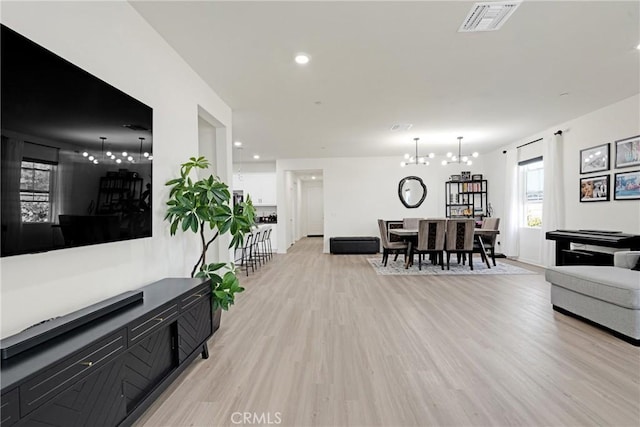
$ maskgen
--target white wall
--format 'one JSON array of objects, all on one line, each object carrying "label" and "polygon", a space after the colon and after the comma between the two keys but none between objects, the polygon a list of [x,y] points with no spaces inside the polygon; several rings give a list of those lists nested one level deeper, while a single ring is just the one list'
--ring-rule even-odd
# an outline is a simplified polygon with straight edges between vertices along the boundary
[{"label": "white wall", "polygon": [[[564,167],[562,184],[565,194],[565,207],[564,224],[567,229],[594,229],[617,230],[640,235],[640,201],[614,201],[612,193],[610,202],[579,203],[579,181],[581,177],[588,176],[609,174],[613,186],[614,173],[635,170],[640,168],[615,169],[614,164],[615,147],[614,141],[640,134],[640,95],[636,95],[606,107],[564,123],[558,124],[515,142],[508,146],[495,151],[488,156],[488,175],[490,192],[502,195],[498,197],[492,197],[495,217],[504,216],[503,200],[505,168],[505,156],[501,153],[505,149],[515,147],[537,139],[550,137],[558,130],[563,130],[563,153]],[[611,143],[611,169],[606,172],[580,176],[579,163],[579,154],[580,150],[604,143]],[[528,246],[521,255],[528,261],[536,264],[540,264],[540,238],[533,240],[533,236],[525,235],[532,239],[528,242],[536,247]]]},{"label": "white wall", "polygon": [[[207,178],[211,175],[218,176],[218,166],[216,160],[216,128],[204,118],[199,115],[198,118],[198,155],[204,157],[212,163],[208,169],[197,170],[197,177],[201,179]],[[207,251],[206,258],[207,263],[220,259],[220,251],[218,246],[212,244]],[[206,227],[205,235],[207,240],[213,236],[213,231]]]},{"label": "white wall", "polygon": [[[276,162],[233,162],[233,173],[276,173]],[[237,154],[237,148],[236,151]]]},{"label": "white wall", "polygon": [[165,201],[169,193],[163,183],[178,174],[179,164],[198,153],[198,108],[211,114],[218,121],[217,144],[224,144],[224,150],[218,149],[217,173],[227,182],[231,182],[231,110],[134,10],[128,2],[2,2],[2,23],[153,108],[154,133],[153,198],[153,238],[60,250],[47,253],[9,257],[0,260],[2,324],[1,336],[8,336],[38,321],[67,313],[103,299],[169,276],[188,276],[198,254],[198,242],[194,235],[169,237],[167,223],[163,222]]},{"label": "white wall", "polygon": [[[291,183],[287,183],[286,175],[291,171],[302,170],[322,170],[324,189],[324,252],[329,252],[329,238],[340,236],[379,236],[377,219],[401,219],[405,217],[445,217],[445,183],[451,174],[458,174],[463,170],[469,170],[474,174],[487,174],[486,161],[483,156],[475,159],[472,166],[453,165],[443,166],[435,162],[428,166],[408,166],[402,169],[399,164],[402,159],[400,151],[398,157],[327,158],[309,159],[295,159],[277,160],[276,167],[278,194],[278,223],[279,241],[293,243],[287,239],[290,215],[287,205],[292,189]],[[399,180],[410,175],[420,176],[428,187],[428,195],[421,207],[416,209],[408,209],[400,202],[397,192]],[[494,197],[490,184],[488,201],[493,203]],[[286,252],[286,246],[282,245],[278,250],[282,253]]]}]

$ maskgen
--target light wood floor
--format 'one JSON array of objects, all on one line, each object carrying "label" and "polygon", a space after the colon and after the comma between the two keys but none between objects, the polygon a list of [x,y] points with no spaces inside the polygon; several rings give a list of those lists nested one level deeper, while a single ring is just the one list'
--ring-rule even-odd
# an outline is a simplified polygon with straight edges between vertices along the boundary
[{"label": "light wood floor", "polygon": [[221,328],[209,342],[211,357],[207,360],[197,359],[138,422],[137,426],[232,426],[243,418],[235,412],[256,414],[252,421],[290,426],[504,426],[509,425],[640,426],[640,349],[582,322],[554,312],[549,302],[549,286],[542,275],[450,276],[377,276],[366,260],[367,256],[339,256],[322,254],[322,239],[308,238],[296,243],[288,255],[280,255],[243,282],[246,289],[229,312],[223,314]]}]

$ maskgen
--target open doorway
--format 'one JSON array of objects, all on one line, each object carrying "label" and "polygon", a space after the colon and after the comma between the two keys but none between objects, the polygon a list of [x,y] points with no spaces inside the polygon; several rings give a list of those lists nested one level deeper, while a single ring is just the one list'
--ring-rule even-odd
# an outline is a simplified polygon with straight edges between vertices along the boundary
[{"label": "open doorway", "polygon": [[324,208],[323,185],[323,181],[317,178],[313,180],[305,180],[301,181],[302,204],[301,209],[301,221],[304,229],[303,234],[309,237],[324,237]]},{"label": "open doorway", "polygon": [[[303,238],[312,237],[324,237],[324,193],[323,170],[284,170],[284,186],[285,190],[282,207],[278,206],[280,213],[287,218],[282,222],[287,226],[283,230],[283,236],[287,242],[287,248]],[[286,253],[285,249],[282,253]]]},{"label": "open doorway", "polygon": [[[221,180],[229,185],[231,184],[231,149],[228,143],[229,137],[227,128],[218,120],[203,108],[198,106],[198,156],[204,156],[210,163],[209,168],[196,171],[200,178],[212,175],[218,176]],[[233,252],[228,249],[230,240],[228,235],[218,236],[216,243],[210,246],[207,253],[207,258],[226,262],[233,259]]]}]

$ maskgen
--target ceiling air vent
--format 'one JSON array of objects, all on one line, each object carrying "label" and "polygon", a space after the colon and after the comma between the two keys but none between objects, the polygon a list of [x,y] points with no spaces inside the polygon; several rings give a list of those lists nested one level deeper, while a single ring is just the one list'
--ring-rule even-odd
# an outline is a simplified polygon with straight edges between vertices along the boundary
[{"label": "ceiling air vent", "polygon": [[138,131],[149,131],[149,129],[144,126],[136,124],[124,124],[126,125],[122,125],[122,126],[131,130]]},{"label": "ceiling air vent", "polygon": [[394,124],[390,127],[390,131],[407,131],[412,128],[412,124]]},{"label": "ceiling air vent", "polygon": [[518,7],[520,3],[519,1],[512,1],[510,2],[489,2],[475,3],[458,31],[463,32],[493,31],[501,28],[501,27]]}]

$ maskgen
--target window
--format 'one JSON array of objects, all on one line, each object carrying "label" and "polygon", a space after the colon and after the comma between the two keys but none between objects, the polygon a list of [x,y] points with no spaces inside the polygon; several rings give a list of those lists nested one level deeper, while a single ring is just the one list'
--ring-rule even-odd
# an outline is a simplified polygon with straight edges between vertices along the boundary
[{"label": "window", "polygon": [[54,168],[54,165],[28,160],[24,160],[21,164],[20,197],[22,223],[40,223],[49,222],[51,217],[51,174]]},{"label": "window", "polygon": [[544,171],[542,158],[537,158],[524,162],[520,162],[521,175],[523,179],[523,226],[539,228],[542,224],[543,191],[544,187]]}]

